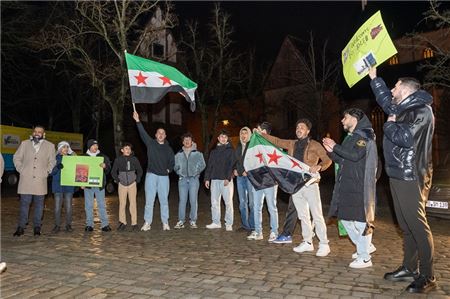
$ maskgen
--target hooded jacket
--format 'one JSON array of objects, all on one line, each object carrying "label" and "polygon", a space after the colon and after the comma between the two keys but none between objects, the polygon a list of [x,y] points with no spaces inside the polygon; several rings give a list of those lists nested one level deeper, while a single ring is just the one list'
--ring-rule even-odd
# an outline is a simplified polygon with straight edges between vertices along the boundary
[{"label": "hooded jacket", "polygon": [[[50,174],[52,177],[52,192],[55,193],[74,193],[75,191],[75,187],[73,186],[62,186],[61,183],[61,169],[59,165],[62,164],[62,160],[63,156],[59,152],[56,156],[56,164],[51,173]],[[69,156],[71,156],[70,153]]]},{"label": "hooded jacket", "polygon": [[340,219],[345,220],[363,222],[367,223],[369,230],[366,230],[366,234],[370,233],[374,221],[376,172],[378,158],[374,132],[371,123],[365,114],[358,122],[353,133],[348,136],[341,145],[335,144],[333,151],[329,155],[334,162],[339,164],[329,214],[331,216],[336,216]]},{"label": "hooded jacket", "polygon": [[[239,176],[242,176],[245,171],[243,164],[249,141],[247,143],[243,143],[240,139],[239,142],[236,148],[235,153],[235,157],[236,161],[235,168]],[[251,129],[248,127],[243,127],[242,129],[241,127],[239,134],[244,130],[248,130],[250,136],[252,133]]]},{"label": "hooded jacket", "polygon": [[139,183],[141,179],[143,172],[142,168],[138,159],[137,159],[132,152],[129,156],[122,155],[116,158],[113,164],[113,167],[111,171],[111,174],[115,182],[119,182],[122,186],[128,186],[134,183],[134,182]]},{"label": "hooded jacket", "polygon": [[196,150],[196,145],[194,142],[190,151],[185,151],[184,146],[175,156],[175,162],[174,171],[181,177],[198,177],[205,168],[206,164],[202,153]]},{"label": "hooded jacket", "polygon": [[204,181],[215,180],[226,180],[231,181],[233,177],[233,171],[235,163],[235,158],[234,151],[232,146],[229,141],[228,143],[224,144],[223,145],[219,143],[210,153],[206,170],[205,172]]},{"label": "hooded jacket", "polygon": [[371,87],[378,103],[387,114],[396,114],[396,122],[389,121],[385,123],[383,128],[384,132],[383,145],[386,172],[390,178],[408,181],[417,180],[420,188],[423,199],[427,199],[429,190],[431,186],[432,174],[432,141],[434,130],[434,118],[431,106],[433,99],[431,95],[423,90],[419,90],[410,95],[399,104],[395,105],[391,103],[392,97],[392,93],[381,78],[376,78],[371,81]]}]

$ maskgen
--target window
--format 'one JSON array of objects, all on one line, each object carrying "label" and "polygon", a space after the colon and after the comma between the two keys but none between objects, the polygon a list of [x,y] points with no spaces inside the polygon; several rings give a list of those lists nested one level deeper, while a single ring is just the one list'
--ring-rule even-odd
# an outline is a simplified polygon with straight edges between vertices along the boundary
[{"label": "window", "polygon": [[430,48],[425,48],[423,52],[423,58],[426,59],[434,57],[434,53],[432,49]]},{"label": "window", "polygon": [[152,46],[152,56],[155,57],[164,57],[164,46],[158,43],[153,43]]},{"label": "window", "polygon": [[389,60],[389,65],[395,65],[399,63],[398,59],[398,55],[396,55],[392,56]]}]

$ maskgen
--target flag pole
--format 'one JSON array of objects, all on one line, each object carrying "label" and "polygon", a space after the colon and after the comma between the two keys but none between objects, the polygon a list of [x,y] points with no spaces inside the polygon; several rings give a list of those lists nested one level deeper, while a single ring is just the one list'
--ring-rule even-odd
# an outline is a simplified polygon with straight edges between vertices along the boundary
[{"label": "flag pole", "polygon": [[[135,103],[133,102],[132,101],[133,111],[136,112],[137,112],[136,109]],[[125,55],[127,52],[126,48],[124,51]]]}]

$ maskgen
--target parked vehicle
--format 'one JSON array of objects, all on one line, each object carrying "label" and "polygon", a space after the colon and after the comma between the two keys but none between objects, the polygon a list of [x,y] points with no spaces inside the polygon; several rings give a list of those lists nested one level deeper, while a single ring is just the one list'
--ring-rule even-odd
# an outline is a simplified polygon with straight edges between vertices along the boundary
[{"label": "parked vehicle", "polygon": [[[5,163],[5,168],[3,177],[3,181],[12,186],[16,185],[18,182],[19,175],[16,170],[13,163],[13,156],[22,141],[29,139],[32,132],[32,128],[23,128],[4,125],[0,125],[1,143],[1,153],[3,156]],[[78,154],[82,154],[83,148],[83,134],[52,131],[46,131],[45,134],[46,139],[55,144],[63,140],[68,141],[72,149]]]},{"label": "parked vehicle", "polygon": [[432,185],[429,196],[426,206],[427,215],[432,216],[443,218],[450,219],[450,156],[450,152],[446,157],[443,164],[440,165],[433,170],[433,176]]}]

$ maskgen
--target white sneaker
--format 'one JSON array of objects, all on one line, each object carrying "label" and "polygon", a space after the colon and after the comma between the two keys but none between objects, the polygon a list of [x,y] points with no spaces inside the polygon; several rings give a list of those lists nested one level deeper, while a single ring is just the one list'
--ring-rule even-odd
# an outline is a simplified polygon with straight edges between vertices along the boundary
[{"label": "white sneaker", "polygon": [[143,226],[141,227],[141,231],[149,231],[151,229],[151,225],[149,223],[145,222]]},{"label": "white sneaker", "polygon": [[356,269],[363,268],[372,267],[372,263],[371,259],[367,260],[357,258],[352,262],[349,265],[350,268],[358,268]]},{"label": "white sneaker", "polygon": [[163,231],[169,231],[170,229],[170,228],[169,224],[165,223],[163,223]]},{"label": "white sneaker", "polygon": [[263,238],[263,234],[261,233],[257,233],[256,231],[252,231],[250,235],[247,236],[247,240],[262,240]]},{"label": "white sneaker", "polygon": [[233,231],[232,225],[226,225],[226,231]]},{"label": "white sneaker", "polygon": [[205,226],[207,227],[205,228],[210,229],[217,229],[221,228],[221,224],[212,223]]},{"label": "white sneaker", "polygon": [[[377,250],[375,246],[371,243],[369,246],[369,254],[371,254],[375,252]],[[355,259],[358,257],[357,251],[356,253],[355,251],[352,255],[352,258]]]},{"label": "white sneaker", "polygon": [[327,256],[330,252],[330,248],[328,244],[319,244],[319,248],[316,253],[316,256],[323,257]]},{"label": "white sneaker", "polygon": [[190,223],[190,227],[194,229],[198,228],[197,224],[196,223],[196,222],[191,221]]},{"label": "white sneaker", "polygon": [[304,241],[298,246],[293,248],[293,251],[300,253],[309,251],[313,251],[314,249],[314,248],[313,244],[305,241]]},{"label": "white sneaker", "polygon": [[7,264],[5,262],[1,262],[0,265],[0,273],[4,273],[2,272],[6,271],[7,267]]},{"label": "white sneaker", "polygon": [[178,221],[174,227],[174,229],[180,229],[184,228],[184,222],[180,221]]},{"label": "white sneaker", "polygon": [[271,243],[277,239],[278,236],[279,235],[273,232],[271,232],[269,236],[268,241],[269,242]]}]

